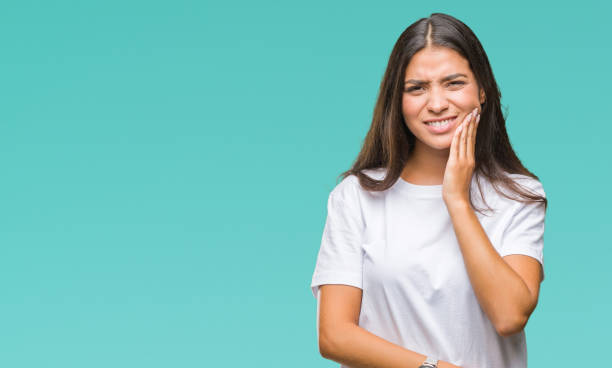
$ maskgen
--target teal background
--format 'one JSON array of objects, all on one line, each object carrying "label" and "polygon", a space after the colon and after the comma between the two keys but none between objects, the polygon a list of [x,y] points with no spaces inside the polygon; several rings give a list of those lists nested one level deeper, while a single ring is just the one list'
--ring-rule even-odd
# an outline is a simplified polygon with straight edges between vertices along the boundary
[{"label": "teal background", "polygon": [[325,220],[327,195],[356,156],[370,123],[378,87],[393,44],[407,25],[434,12],[446,12],[470,25],[485,47],[508,109],[508,129],[514,148],[527,167],[542,179],[549,201],[545,240],[546,279],[542,285],[539,304],[527,327],[529,366],[539,367],[605,366],[612,307],[609,228],[610,136],[610,4],[585,1],[564,6],[556,2],[382,2],[180,1],[2,1],[0,9],[0,367],[338,367],[318,354],[315,325],[316,302],[309,288]]}]

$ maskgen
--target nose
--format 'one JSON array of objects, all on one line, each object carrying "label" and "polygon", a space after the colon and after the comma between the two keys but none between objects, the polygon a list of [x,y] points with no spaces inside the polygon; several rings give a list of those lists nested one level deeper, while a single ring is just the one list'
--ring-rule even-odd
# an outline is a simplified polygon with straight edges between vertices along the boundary
[{"label": "nose", "polygon": [[440,88],[436,88],[432,88],[432,89],[428,99],[427,107],[431,113],[441,113],[448,108],[448,102],[444,91]]}]

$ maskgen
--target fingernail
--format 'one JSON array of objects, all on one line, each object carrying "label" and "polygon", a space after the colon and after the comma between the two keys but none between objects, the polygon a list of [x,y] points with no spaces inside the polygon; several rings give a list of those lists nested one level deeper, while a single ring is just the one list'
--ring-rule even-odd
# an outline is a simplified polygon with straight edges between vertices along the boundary
[{"label": "fingernail", "polygon": [[476,123],[478,123],[480,120],[480,116],[482,115],[478,114],[476,119]]}]

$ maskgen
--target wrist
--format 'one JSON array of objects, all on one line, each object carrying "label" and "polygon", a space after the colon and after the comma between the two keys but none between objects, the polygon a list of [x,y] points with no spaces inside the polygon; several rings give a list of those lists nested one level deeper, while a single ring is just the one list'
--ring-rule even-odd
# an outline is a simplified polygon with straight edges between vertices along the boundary
[{"label": "wrist", "polygon": [[469,201],[469,199],[461,198],[459,199],[445,199],[444,201],[449,211],[461,211],[469,209],[471,209],[471,205]]}]

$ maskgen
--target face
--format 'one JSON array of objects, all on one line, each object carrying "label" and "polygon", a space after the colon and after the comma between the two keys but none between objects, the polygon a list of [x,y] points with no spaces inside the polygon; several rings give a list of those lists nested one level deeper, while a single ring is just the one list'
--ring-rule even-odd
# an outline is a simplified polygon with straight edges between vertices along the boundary
[{"label": "face", "polygon": [[[480,113],[480,104],[484,102],[484,91],[480,92],[475,78],[466,59],[452,49],[443,47],[424,48],[413,56],[405,72],[404,85],[404,91],[402,99],[402,113],[407,126],[416,138],[416,148],[423,148],[441,150],[448,150],[451,144],[454,131],[468,114],[476,107]],[[448,119],[452,120],[442,121],[440,127],[426,124],[430,120]]]}]

